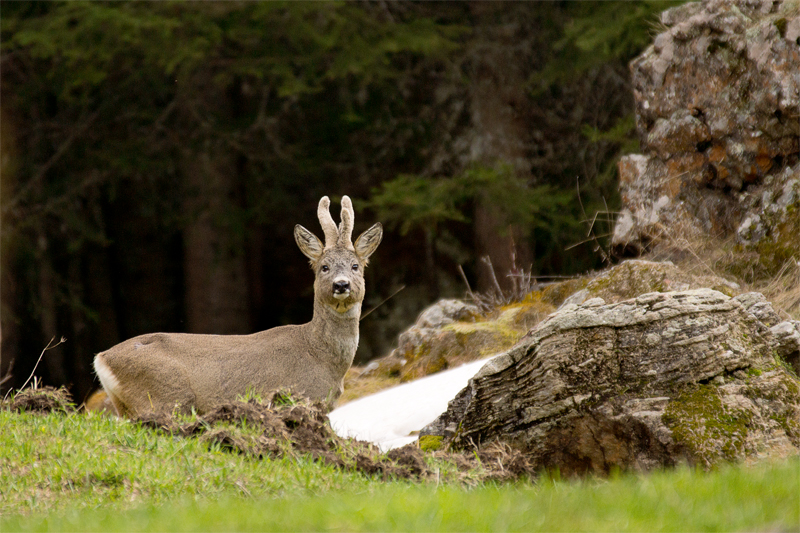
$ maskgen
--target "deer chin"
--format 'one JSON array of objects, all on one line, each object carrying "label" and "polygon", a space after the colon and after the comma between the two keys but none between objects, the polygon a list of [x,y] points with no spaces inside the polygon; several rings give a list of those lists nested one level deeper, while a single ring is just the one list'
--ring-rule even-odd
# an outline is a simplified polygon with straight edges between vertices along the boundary
[{"label": "deer chin", "polygon": [[328,306],[339,315],[344,315],[351,314],[357,306],[357,302],[353,299],[351,299],[349,293],[346,298],[337,298],[329,301]]}]

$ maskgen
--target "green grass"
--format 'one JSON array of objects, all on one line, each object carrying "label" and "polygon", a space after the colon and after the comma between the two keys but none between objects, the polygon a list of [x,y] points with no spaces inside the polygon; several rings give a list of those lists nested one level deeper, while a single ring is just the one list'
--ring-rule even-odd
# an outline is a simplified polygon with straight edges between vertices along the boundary
[{"label": "green grass", "polygon": [[283,459],[259,461],[225,451],[194,438],[174,438],[129,422],[94,414],[18,414],[0,409],[0,515],[80,508],[89,509],[97,507],[126,508],[139,502],[160,503],[179,497],[215,497],[237,493],[254,497],[277,497],[342,489],[364,490],[370,482],[362,476],[315,463]]},{"label": "green grass", "polygon": [[286,530],[409,531],[796,531],[800,530],[800,460],[796,458],[750,466],[725,466],[711,472],[682,468],[643,475],[621,475],[610,478],[563,481],[544,478],[538,482],[498,486],[487,484],[472,486],[383,482],[299,459],[257,460],[219,450],[193,438],[173,438],[134,424],[95,415],[71,414],[30,415],[0,411],[0,531],[177,531]]}]

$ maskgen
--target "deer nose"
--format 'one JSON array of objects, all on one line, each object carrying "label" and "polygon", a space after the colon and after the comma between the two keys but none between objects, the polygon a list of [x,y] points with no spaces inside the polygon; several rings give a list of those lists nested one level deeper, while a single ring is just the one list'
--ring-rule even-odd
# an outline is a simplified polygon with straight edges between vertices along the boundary
[{"label": "deer nose", "polygon": [[333,290],[334,294],[342,294],[350,291],[350,282],[345,280],[341,280],[333,282]]}]

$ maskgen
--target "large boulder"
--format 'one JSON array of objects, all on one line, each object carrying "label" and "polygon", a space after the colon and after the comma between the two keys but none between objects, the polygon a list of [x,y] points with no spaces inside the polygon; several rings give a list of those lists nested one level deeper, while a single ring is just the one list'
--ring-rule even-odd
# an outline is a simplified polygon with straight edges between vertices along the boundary
[{"label": "large boulder", "polygon": [[734,237],[741,246],[755,250],[774,269],[800,251],[800,162],[800,118],[800,10],[795,2],[766,0],[713,0],[685,4],[662,13],[661,21],[666,29],[655,38],[653,45],[631,63],[638,133],[643,153],[623,157],[618,166],[623,207],[614,229],[612,248],[617,256],[638,255],[662,242],[707,237]]},{"label": "large boulder", "polygon": [[596,297],[577,305],[567,304],[531,330],[518,344],[486,365],[450,403],[447,411],[421,433],[426,437],[441,437],[453,448],[482,447],[493,441],[504,441],[526,452],[537,467],[558,469],[563,473],[608,472],[613,469],[651,469],[686,462],[708,466],[722,460],[795,454],[800,446],[800,382],[776,352],[780,349],[789,351],[799,330],[797,322],[782,322],[770,327],[757,317],[778,317],[759,296],[749,293],[732,298],[710,288],[643,295],[611,305]]}]

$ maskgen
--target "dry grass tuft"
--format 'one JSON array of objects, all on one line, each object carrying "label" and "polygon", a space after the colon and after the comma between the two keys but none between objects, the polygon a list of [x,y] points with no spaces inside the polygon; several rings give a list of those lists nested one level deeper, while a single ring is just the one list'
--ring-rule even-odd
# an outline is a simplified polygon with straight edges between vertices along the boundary
[{"label": "dry grass tuft", "polygon": [[673,237],[648,253],[644,259],[659,261],[670,260],[689,274],[711,274],[731,280],[740,285],[740,292],[760,292],[772,303],[776,312],[785,319],[800,320],[800,245],[797,255],[790,257],[777,265],[769,265],[758,252],[744,249],[732,238],[722,239],[711,237]]},{"label": "dry grass tuft", "polygon": [[45,414],[56,411],[65,412],[70,412],[76,410],[70,394],[65,387],[56,388],[49,386],[39,387],[38,383],[34,382],[33,386],[16,392],[13,396],[4,402],[0,402],[6,405],[9,410],[16,411],[26,411]]}]

